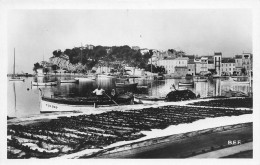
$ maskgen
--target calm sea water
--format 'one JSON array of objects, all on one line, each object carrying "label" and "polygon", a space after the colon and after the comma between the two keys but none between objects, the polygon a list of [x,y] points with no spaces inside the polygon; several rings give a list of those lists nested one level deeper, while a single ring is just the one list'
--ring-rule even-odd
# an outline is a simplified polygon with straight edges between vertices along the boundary
[{"label": "calm sea water", "polygon": [[[40,98],[39,87],[31,86],[32,81],[44,82],[49,81],[54,81],[60,79],[73,79],[70,77],[42,77],[38,78],[34,77],[26,78],[24,82],[17,82],[7,81],[8,88],[7,107],[7,115],[11,117],[21,117],[33,115],[40,114]],[[108,91],[115,87],[115,83],[119,81],[113,78],[98,78],[97,80],[91,81],[81,81],[77,84],[58,84],[57,86],[49,87],[40,87],[42,91],[45,96],[57,95],[74,96],[86,96],[90,95],[93,90],[99,86]],[[196,95],[200,94],[201,97],[216,96],[222,95],[225,91],[232,90],[239,91],[243,92],[247,94],[249,91],[249,84],[243,84],[221,83],[222,79],[214,79],[213,81],[203,82],[195,82],[194,87],[186,87],[193,91]],[[137,93],[141,93],[146,94],[152,96],[165,96],[170,92],[170,88],[174,83],[177,89],[178,87],[178,82],[188,82],[192,80],[178,79],[170,79],[155,81],[144,79],[130,79],[129,82],[137,82],[139,86],[146,86],[149,88],[135,91]]]}]

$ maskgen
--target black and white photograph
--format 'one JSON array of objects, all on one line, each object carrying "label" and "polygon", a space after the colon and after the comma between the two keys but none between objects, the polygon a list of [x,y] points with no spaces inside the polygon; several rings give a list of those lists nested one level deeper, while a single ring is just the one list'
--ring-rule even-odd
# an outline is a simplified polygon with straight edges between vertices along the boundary
[{"label": "black and white photograph", "polygon": [[142,8],[136,4],[132,5],[126,4],[119,7],[106,6],[107,2],[101,7],[83,5],[83,7],[62,7],[57,8],[50,3],[36,6],[30,0],[29,6],[4,2],[1,19],[3,23],[1,44],[2,48],[1,58],[5,58],[3,66],[6,70],[1,75],[2,93],[6,107],[1,108],[3,122],[1,128],[4,127],[2,142],[7,146],[0,149],[7,160],[20,159],[85,159],[132,159],[167,159],[173,162],[177,159],[198,159],[245,160],[250,164],[257,157],[255,149],[259,148],[253,137],[255,128],[259,129],[259,117],[255,115],[257,109],[253,104],[253,97],[258,94],[256,81],[258,48],[254,39],[257,35],[254,4],[259,5],[259,1],[250,1],[246,7],[216,7],[200,8],[187,6],[174,8],[146,3],[148,7]]}]

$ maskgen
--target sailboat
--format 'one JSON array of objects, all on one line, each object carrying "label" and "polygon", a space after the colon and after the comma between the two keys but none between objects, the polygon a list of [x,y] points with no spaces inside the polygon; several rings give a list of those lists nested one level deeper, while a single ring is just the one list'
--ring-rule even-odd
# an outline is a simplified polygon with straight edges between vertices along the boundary
[{"label": "sailboat", "polygon": [[20,77],[16,77],[15,74],[15,47],[14,49],[14,61],[13,70],[13,74],[11,78],[10,77],[9,81],[23,81],[26,80]]}]

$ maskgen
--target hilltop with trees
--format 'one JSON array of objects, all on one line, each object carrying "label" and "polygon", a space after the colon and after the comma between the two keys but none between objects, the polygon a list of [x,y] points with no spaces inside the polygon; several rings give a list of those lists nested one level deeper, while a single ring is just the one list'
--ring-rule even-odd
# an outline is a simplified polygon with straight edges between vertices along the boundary
[{"label": "hilltop with trees", "polygon": [[[119,70],[123,68],[124,66],[135,67],[147,70],[151,71],[150,70],[151,66],[148,66],[148,61],[154,53],[150,50],[148,53],[141,54],[140,50],[137,50],[133,49],[127,45],[121,46],[114,46],[110,47],[102,46],[98,45],[100,46],[94,46],[90,48],[88,47],[75,47],[71,49],[66,49],[62,52],[61,50],[57,50],[53,51],[53,57],[59,57],[63,55],[67,55],[69,59],[70,64],[75,65],[80,65],[84,66],[85,70],[91,70],[93,67],[98,66],[109,66]],[[36,71],[37,68],[43,68],[43,66],[38,63],[37,62],[34,66],[33,70]],[[153,66],[153,72],[157,72],[162,70],[162,68],[155,69],[158,67]],[[56,65],[55,67],[51,67],[55,69],[54,70],[58,69]]]}]

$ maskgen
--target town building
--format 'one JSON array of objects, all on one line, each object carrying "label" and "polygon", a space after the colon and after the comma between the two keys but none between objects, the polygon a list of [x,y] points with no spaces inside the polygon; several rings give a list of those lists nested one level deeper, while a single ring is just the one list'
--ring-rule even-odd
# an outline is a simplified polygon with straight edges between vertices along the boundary
[{"label": "town building", "polygon": [[208,72],[208,58],[206,57],[202,57],[198,59],[198,58],[193,59],[195,60],[195,67],[196,71],[195,69],[195,74],[204,74]]},{"label": "town building", "polygon": [[140,50],[140,47],[138,46],[132,46],[132,49],[136,50]]},{"label": "town building", "polygon": [[222,64],[221,66],[222,57],[222,53],[220,52],[215,52],[214,55],[214,61],[215,71],[217,76],[221,76],[221,68]]},{"label": "town building", "polygon": [[97,74],[110,73],[113,68],[108,66],[99,66],[94,69],[92,70],[96,70],[96,72]]},{"label": "town building", "polygon": [[[162,59],[158,60],[157,64],[158,66],[162,66],[164,67],[167,74],[174,74],[172,73],[177,72],[178,75],[180,73],[178,72],[184,71],[184,72],[188,72],[188,62],[189,58],[187,57],[179,57],[177,58],[170,58]],[[186,75],[187,74],[183,73],[182,75]]]},{"label": "town building", "polygon": [[235,68],[235,59],[233,58],[222,58],[221,65],[221,75],[225,76],[229,76],[234,74]]},{"label": "town building", "polygon": [[145,72],[144,69],[141,69],[133,67],[125,67],[126,72],[128,75],[137,76],[144,76]]},{"label": "town building", "polygon": [[235,55],[235,67],[233,72],[235,72],[232,74],[237,75],[241,75],[241,73],[243,66],[242,55]]},{"label": "town building", "polygon": [[252,54],[250,53],[243,53],[242,56],[242,64],[243,68],[245,68],[246,75],[249,75],[249,72],[253,71],[252,70]]},{"label": "town building", "polygon": [[147,53],[149,53],[149,49],[145,48],[141,49],[140,48],[140,53],[143,55]]},{"label": "town building", "polygon": [[88,44],[86,44],[85,47],[86,48],[90,50],[93,50],[94,49],[94,45]]},{"label": "town building", "polygon": [[188,61],[187,67],[188,69],[187,74],[191,75],[195,75],[196,73],[196,69],[195,65],[194,58],[190,58]]}]

